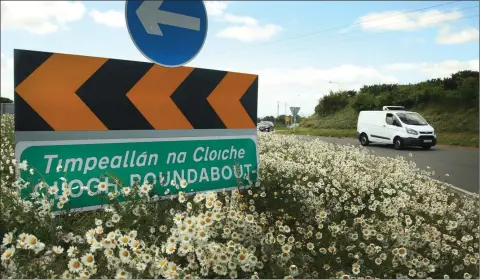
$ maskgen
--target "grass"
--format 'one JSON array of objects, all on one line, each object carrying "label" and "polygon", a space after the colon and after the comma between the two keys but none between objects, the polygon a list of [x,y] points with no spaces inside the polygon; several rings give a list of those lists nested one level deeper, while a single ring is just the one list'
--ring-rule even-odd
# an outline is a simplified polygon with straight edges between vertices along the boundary
[{"label": "grass", "polygon": [[[478,109],[455,109],[445,110],[433,107],[428,108],[412,108],[411,110],[419,113],[436,129],[438,145],[445,145],[471,147],[479,147],[479,114]],[[296,130],[296,134],[333,137],[356,137],[356,129],[358,114],[354,109],[349,106],[331,115],[322,117],[314,116],[308,118],[301,123],[301,128]],[[279,131],[279,133],[291,134],[294,131]]]},{"label": "grass", "polygon": [[[438,109],[440,108],[414,108],[410,110],[420,113],[434,128],[438,132],[473,132],[478,134],[479,130],[479,113],[478,109],[467,109],[463,110],[459,109],[453,111]],[[306,128],[323,129],[356,129],[358,114],[354,109],[348,107],[330,115],[322,117],[314,116],[310,117],[302,122],[301,125]]]},{"label": "grass", "polygon": [[275,125],[275,129],[278,130],[285,130],[286,128],[285,124],[281,123],[282,122],[277,122]]},{"label": "grass", "polygon": [[[479,137],[478,133],[472,132],[440,132],[437,136],[437,140],[439,145],[446,145],[468,147],[479,147]],[[357,133],[355,129],[326,129],[304,128],[296,128],[295,134],[302,135],[321,136],[325,137],[348,138],[356,138]],[[277,130],[277,133],[284,134],[293,134],[293,130]]]}]

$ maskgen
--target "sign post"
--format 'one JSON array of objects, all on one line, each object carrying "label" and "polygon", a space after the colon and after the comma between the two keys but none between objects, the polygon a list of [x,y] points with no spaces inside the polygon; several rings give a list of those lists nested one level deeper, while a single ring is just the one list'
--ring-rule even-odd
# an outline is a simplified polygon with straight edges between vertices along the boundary
[{"label": "sign post", "polygon": [[127,0],[125,8],[125,17],[129,34],[133,42],[139,51],[149,60],[160,65],[168,67],[176,67],[184,65],[196,57],[203,47],[206,38],[208,27],[208,21],[206,9],[202,0],[175,0],[153,1]]},{"label": "sign post", "polygon": [[160,197],[182,192],[214,191],[236,187],[240,184],[246,185],[257,179],[258,157],[256,124],[257,114],[258,75],[185,67],[169,68],[150,63],[103,58],[22,50],[14,50],[15,116],[15,152],[18,162],[25,161],[39,172],[30,175],[26,170],[19,175],[26,180],[35,182],[21,192],[24,198],[36,190],[39,180],[44,180],[49,186],[58,185],[59,192],[51,197],[56,201],[54,210],[60,210],[57,203],[63,192],[61,177],[65,177],[72,194],[69,203],[71,209],[88,210],[99,208],[107,200],[101,199],[97,195],[118,191],[122,188],[147,181],[153,184],[153,192]]},{"label": "sign post", "polygon": [[300,107],[290,107],[291,112],[293,116],[294,134],[295,133],[296,123],[296,118],[298,113],[300,109]]}]

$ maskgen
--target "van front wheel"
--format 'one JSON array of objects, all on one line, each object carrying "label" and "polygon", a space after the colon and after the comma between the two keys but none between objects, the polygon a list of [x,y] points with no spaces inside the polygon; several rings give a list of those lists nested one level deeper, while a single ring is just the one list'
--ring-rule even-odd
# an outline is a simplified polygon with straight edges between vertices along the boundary
[{"label": "van front wheel", "polygon": [[363,146],[368,146],[369,144],[368,136],[364,133],[362,133],[360,137],[360,144]]},{"label": "van front wheel", "polygon": [[401,138],[400,137],[396,137],[394,140],[394,148],[397,150],[399,150],[403,149],[403,142]]}]

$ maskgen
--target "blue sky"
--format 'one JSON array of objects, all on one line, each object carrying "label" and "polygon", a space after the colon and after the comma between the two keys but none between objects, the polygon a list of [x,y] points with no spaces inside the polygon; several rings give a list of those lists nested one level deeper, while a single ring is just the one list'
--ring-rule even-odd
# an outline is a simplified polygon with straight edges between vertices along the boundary
[{"label": "blue sky", "polygon": [[[277,102],[280,102],[280,114],[284,113],[284,106],[301,106],[300,114],[307,115],[312,113],[319,98],[330,90],[345,89],[357,89],[365,84],[382,83],[410,83],[430,78],[443,77],[459,70],[479,70],[479,37],[478,1],[440,2],[433,1],[417,2],[393,2],[257,1],[218,2],[206,1],[209,18],[209,32],[201,53],[188,65],[198,67],[259,74],[259,116],[277,115]],[[13,66],[12,57],[14,48],[146,61],[130,39],[124,20],[125,1],[46,2],[2,1],[1,8],[2,96],[13,98]],[[301,35],[315,33],[309,36]]]}]

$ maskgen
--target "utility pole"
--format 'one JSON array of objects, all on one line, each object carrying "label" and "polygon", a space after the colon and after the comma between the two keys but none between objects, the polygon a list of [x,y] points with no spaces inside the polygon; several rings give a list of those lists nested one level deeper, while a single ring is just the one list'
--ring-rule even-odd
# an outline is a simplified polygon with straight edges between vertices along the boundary
[{"label": "utility pole", "polygon": [[275,120],[275,126],[276,124],[276,123],[279,117],[279,103],[281,102],[277,101],[277,118]]}]

